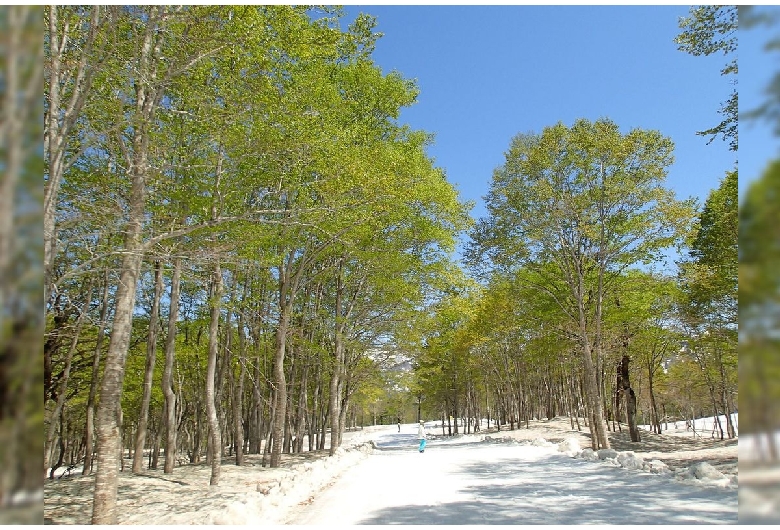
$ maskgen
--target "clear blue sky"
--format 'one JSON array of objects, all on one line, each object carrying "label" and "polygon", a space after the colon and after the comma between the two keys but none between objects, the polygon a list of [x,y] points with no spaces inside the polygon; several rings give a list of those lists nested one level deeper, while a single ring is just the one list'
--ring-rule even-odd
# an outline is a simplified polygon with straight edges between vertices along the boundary
[{"label": "clear blue sky", "polygon": [[717,110],[730,93],[729,81],[719,74],[726,61],[723,56],[695,57],[678,50],[672,39],[680,32],[677,19],[688,14],[688,6],[535,6],[513,5],[485,6],[347,5],[347,21],[360,12],[376,15],[382,34],[373,57],[386,73],[395,70],[417,82],[421,91],[417,104],[403,111],[400,122],[435,134],[436,140],[429,153],[460,191],[462,198],[478,202],[472,213],[475,218],[485,215],[482,197],[487,193],[494,168],[500,166],[512,137],[521,132],[537,132],[560,121],[568,125],[578,118],[610,118],[626,132],[633,128],[656,129],[676,142],[675,161],[669,172],[668,186],[676,191],[678,198],[696,197],[702,203],[726,172],[735,166],[736,156],[720,138],[707,146],[707,139],[694,133],[721,122]]},{"label": "clear blue sky", "polygon": [[[745,30],[739,29],[739,85],[740,111],[749,111],[766,101],[766,89],[771,79],[780,69],[780,54],[777,50],[769,54],[764,47],[771,38],[778,38],[778,25],[769,26],[760,26]],[[771,124],[763,120],[751,120],[741,119],[739,130],[740,137],[739,158],[739,186],[741,195],[749,183],[760,176],[770,160],[780,157],[780,138],[774,135]],[[763,6],[754,9],[761,10],[773,10],[775,14],[780,14],[780,9],[776,6]]]}]

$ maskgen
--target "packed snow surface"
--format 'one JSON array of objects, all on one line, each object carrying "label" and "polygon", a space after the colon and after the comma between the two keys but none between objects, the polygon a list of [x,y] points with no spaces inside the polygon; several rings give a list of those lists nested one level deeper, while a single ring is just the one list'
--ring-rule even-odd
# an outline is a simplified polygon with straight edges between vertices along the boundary
[{"label": "packed snow surface", "polygon": [[[285,455],[281,469],[262,468],[257,456],[248,456],[246,466],[238,467],[225,457],[219,486],[209,487],[210,466],[203,464],[178,466],[170,476],[159,470],[146,470],[141,474],[119,473],[119,524],[305,524],[328,525],[365,524],[634,524],[737,523],[736,441],[699,440],[645,434],[641,445],[628,444],[620,433],[611,433],[614,450],[593,452],[586,430],[571,429],[567,418],[537,421],[516,430],[444,437],[440,425],[427,422],[428,444],[424,453],[418,453],[417,425],[381,426],[345,433],[343,446],[332,457],[317,453]],[[45,492],[45,522],[64,524],[89,524],[94,477],[83,477],[74,469],[69,476],[47,481]]]},{"label": "packed snow surface", "polygon": [[377,438],[377,450],[359,465],[346,471],[337,483],[307,506],[303,506],[285,522],[296,524],[338,525],[361,524],[504,524],[640,524],[737,523],[737,488],[675,481],[673,476],[638,471],[634,456],[627,457],[625,467],[612,459],[591,461],[562,454],[555,443],[541,444],[541,440],[517,443],[429,442],[424,454],[417,451],[415,435],[386,434]]}]

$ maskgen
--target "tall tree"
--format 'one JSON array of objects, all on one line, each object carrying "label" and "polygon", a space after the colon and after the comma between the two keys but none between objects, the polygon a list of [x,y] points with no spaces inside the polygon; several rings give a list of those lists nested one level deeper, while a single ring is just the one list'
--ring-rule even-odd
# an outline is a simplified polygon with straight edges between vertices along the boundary
[{"label": "tall tree", "polygon": [[698,230],[691,246],[690,259],[681,264],[682,289],[684,294],[683,314],[697,338],[692,344],[697,346],[693,352],[705,371],[712,399],[726,416],[726,430],[730,438],[737,435],[730,413],[735,402],[737,357],[738,279],[738,192],[737,171],[728,172],[719,187],[709,194],[699,218]]},{"label": "tall tree", "polygon": [[97,462],[92,523],[97,524],[112,524],[116,522],[117,473],[120,438],[121,397],[138,280],[145,249],[153,243],[143,238],[147,211],[147,198],[152,171],[150,164],[150,139],[159,107],[168,85],[175,76],[180,75],[202,58],[214,52],[211,36],[201,39],[189,37],[185,43],[180,40],[185,33],[201,33],[204,20],[193,10],[160,6],[147,8],[129,8],[115,24],[122,24],[133,40],[132,72],[116,72],[117,77],[127,82],[116,89],[124,95],[118,101],[127,103],[120,119],[127,119],[127,127],[121,130],[116,139],[120,147],[128,191],[124,227],[123,253],[115,309],[96,418],[97,440]]},{"label": "tall tree", "polygon": [[[602,404],[603,323],[604,301],[614,279],[623,269],[658,259],[660,251],[680,241],[692,219],[692,203],[676,201],[673,192],[662,186],[672,158],[673,143],[658,132],[635,129],[623,135],[612,121],[603,119],[595,122],[580,119],[570,127],[560,124],[545,128],[540,135],[520,135],[513,140],[503,166],[495,171],[487,199],[488,218],[480,220],[466,255],[472,264],[480,263],[482,254],[495,266],[510,271],[523,267],[538,272],[540,279],[532,284],[542,296],[550,297],[575,326],[579,338],[585,378],[584,382],[594,448],[609,447]],[[556,290],[562,283],[564,291]]]},{"label": "tall tree", "polygon": [[181,271],[182,267],[181,258],[175,258],[169,298],[170,302],[165,347],[165,360],[161,384],[165,402],[164,409],[163,422],[166,435],[164,473],[172,473],[174,467],[177,444],[176,404],[178,400],[173,388],[173,375],[175,355],[175,347],[178,322],[180,295]]}]

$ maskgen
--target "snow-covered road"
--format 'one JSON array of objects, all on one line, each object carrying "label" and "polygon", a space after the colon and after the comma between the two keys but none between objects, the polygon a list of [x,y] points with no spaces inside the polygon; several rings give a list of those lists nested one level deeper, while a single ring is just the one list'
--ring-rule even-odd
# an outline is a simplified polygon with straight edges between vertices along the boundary
[{"label": "snow-covered road", "polygon": [[307,504],[298,506],[286,523],[323,525],[382,524],[631,524],[737,523],[738,502],[736,489],[700,486],[677,480],[673,477],[617,468],[603,462],[592,462],[562,454],[555,447],[487,442],[467,442],[442,438],[429,440],[425,454],[418,453],[416,435],[410,432],[378,434],[375,440],[378,446],[373,453],[342,474],[337,481]]}]

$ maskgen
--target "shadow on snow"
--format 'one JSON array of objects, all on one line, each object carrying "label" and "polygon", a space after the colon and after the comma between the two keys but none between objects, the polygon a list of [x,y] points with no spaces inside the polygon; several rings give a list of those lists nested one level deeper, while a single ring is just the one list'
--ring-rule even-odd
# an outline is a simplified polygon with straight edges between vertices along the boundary
[{"label": "shadow on snow", "polygon": [[[564,455],[550,455],[541,459],[527,460],[509,458],[485,462],[458,464],[456,472],[475,478],[474,484],[465,487],[464,493],[474,496],[474,500],[446,502],[433,506],[399,506],[382,509],[362,520],[359,524],[445,524],[505,525],[528,524],[702,524],[737,523],[737,491],[683,484],[670,477],[645,475],[637,477],[638,472],[610,467],[606,464],[574,460]],[[437,448],[446,450],[449,446],[444,445]],[[401,450],[405,447],[390,447]]]}]

